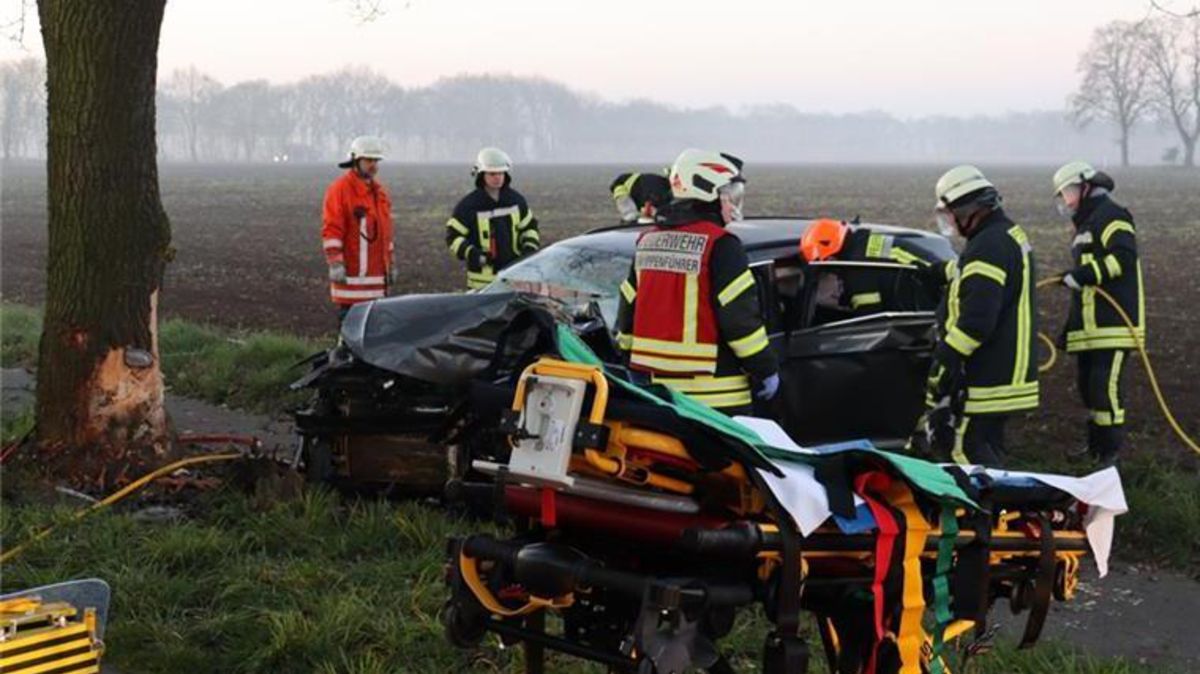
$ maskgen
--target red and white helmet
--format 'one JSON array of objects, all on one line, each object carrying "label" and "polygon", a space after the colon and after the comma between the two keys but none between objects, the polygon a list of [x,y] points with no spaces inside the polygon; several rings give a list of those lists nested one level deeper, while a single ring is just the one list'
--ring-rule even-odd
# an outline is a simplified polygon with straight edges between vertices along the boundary
[{"label": "red and white helmet", "polygon": [[696,149],[686,149],[678,156],[670,170],[669,177],[672,193],[675,199],[692,199],[705,202],[716,202],[724,189],[734,183],[745,183],[742,174],[743,161],[727,154]]}]

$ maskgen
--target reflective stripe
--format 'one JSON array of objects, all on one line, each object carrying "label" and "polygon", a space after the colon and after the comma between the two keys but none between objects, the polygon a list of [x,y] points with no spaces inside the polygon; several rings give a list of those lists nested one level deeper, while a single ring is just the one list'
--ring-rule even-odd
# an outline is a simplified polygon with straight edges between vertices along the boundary
[{"label": "reflective stripe", "polygon": [[327,250],[335,248],[342,248],[344,244],[342,239],[332,238],[328,239],[323,239],[323,247]]},{"label": "reflective stripe", "polygon": [[[531,223],[533,219],[532,211],[527,211],[526,215],[517,223],[517,228],[520,230],[525,230]],[[514,221],[519,215],[519,209],[518,212],[514,217]]]},{"label": "reflective stripe", "polygon": [[1037,395],[1039,388],[1039,382],[1034,381],[1016,385],[1005,385],[968,388],[968,399],[980,401],[1031,395]]},{"label": "reflective stripe", "polygon": [[1113,359],[1107,389],[1110,408],[1113,414],[1113,424],[1115,425],[1124,423],[1124,410],[1121,406],[1119,398],[1119,381],[1125,353],[1122,351],[1116,351],[1113,355]]},{"label": "reflective stripe", "polygon": [[969,276],[978,274],[991,279],[1002,286],[1006,284],[1006,272],[1002,269],[989,263],[980,260],[976,260],[968,263],[963,270],[961,277],[965,280]]},{"label": "reflective stripe", "polygon": [[348,277],[344,284],[347,285],[381,285],[385,283],[385,276],[374,276],[370,277],[364,276],[359,276],[357,277]]},{"label": "reflective stripe", "polygon": [[1114,220],[1108,224],[1102,232],[1100,239],[1103,247],[1107,248],[1109,239],[1119,231],[1127,231],[1132,235],[1136,235],[1135,231],[1132,224],[1126,221],[1118,220]]},{"label": "reflective stripe", "polygon": [[625,300],[629,304],[635,303],[637,291],[629,281],[625,279],[620,286],[620,291]]},{"label": "reflective stripe", "polygon": [[716,344],[687,343],[660,340],[634,335],[634,350],[665,355],[675,355],[699,358],[713,358],[717,356],[718,348]]},{"label": "reflective stripe", "polygon": [[746,336],[729,342],[729,346],[738,357],[743,359],[751,357],[765,349],[769,344],[769,340],[764,326],[760,326],[758,329]]},{"label": "reflective stripe", "polygon": [[980,347],[981,343],[973,338],[956,326],[952,326],[946,335],[945,342],[953,348],[963,356],[969,356]]},{"label": "reflective stripe", "polygon": [[1096,278],[1097,283],[1101,282],[1103,278],[1100,266],[1094,258],[1091,258],[1088,263],[1093,270]]},{"label": "reflective stripe", "polygon": [[632,349],[633,339],[632,335],[625,334],[618,332],[616,338],[618,348],[625,351],[628,351]]},{"label": "reflective stripe", "polygon": [[495,273],[489,267],[485,267],[485,270],[478,272],[467,271],[467,280],[468,288],[473,289],[477,289],[485,286],[491,283],[495,278]]},{"label": "reflective stripe", "polygon": [[1031,295],[1035,287],[1030,277],[1031,271],[1031,249],[1024,231],[1015,225],[1007,231],[1009,235],[1017,243],[1022,252],[1022,275],[1020,293],[1017,309],[1018,316],[1015,357],[1011,383],[1016,387],[1027,380],[1033,343],[1032,326],[1033,319]]},{"label": "reflective stripe", "polygon": [[930,266],[929,262],[901,248],[893,247],[890,254],[890,258],[898,262],[915,266],[926,267]]},{"label": "reflective stripe", "polygon": [[460,251],[466,242],[466,238],[462,237],[456,237],[451,243],[449,247],[450,250],[453,255],[460,258],[464,258],[466,254],[460,254]]},{"label": "reflective stripe", "polygon": [[971,420],[970,417],[964,415],[955,433],[955,443],[951,455],[952,460],[956,463],[962,465],[969,465],[970,462],[966,455],[963,447],[965,435]]},{"label": "reflective stripe", "polygon": [[1114,279],[1120,277],[1122,273],[1122,269],[1119,261],[1115,255],[1110,254],[1104,257],[1104,264],[1109,278]]},{"label": "reflective stripe", "polygon": [[612,193],[614,200],[618,200],[622,198],[630,196],[634,184],[640,176],[642,174],[634,173],[621,184],[614,187]]},{"label": "reflective stripe", "polygon": [[699,279],[697,274],[685,274],[684,278],[685,284],[682,322],[683,334],[683,342],[691,344],[697,343],[699,294]]},{"label": "reflective stripe", "polygon": [[458,232],[464,236],[468,236],[470,232],[468,227],[453,217],[447,221],[447,226]]},{"label": "reflective stripe", "polygon": [[710,407],[719,409],[721,408],[738,407],[751,405],[753,401],[750,390],[727,393],[686,393],[684,394]]},{"label": "reflective stripe", "polygon": [[367,218],[364,214],[359,221],[359,234],[360,238],[359,247],[359,255],[358,278],[365,278],[368,271],[368,254],[370,246],[370,242],[366,239],[367,223]]},{"label": "reflective stripe", "polygon": [[871,293],[864,293],[851,296],[850,301],[852,309],[857,309],[867,305],[883,303],[881,293],[877,292]]},{"label": "reflective stripe", "polygon": [[687,393],[706,392],[729,392],[750,389],[750,381],[746,375],[732,375],[719,377],[707,376],[677,378],[654,376],[652,382],[666,385],[676,390]]},{"label": "reflective stripe", "polygon": [[998,400],[978,401],[968,400],[963,407],[966,414],[984,414],[1010,412],[1032,409],[1038,407],[1039,397],[1037,393],[1029,395]]},{"label": "reflective stripe", "polygon": [[1114,425],[1114,419],[1112,413],[1106,410],[1092,410],[1090,413],[1090,418],[1093,424],[1099,426],[1108,427]]},{"label": "reflective stripe", "polygon": [[721,306],[725,306],[729,304],[739,297],[745,291],[754,286],[755,282],[751,271],[748,269],[741,274],[727,285],[718,295],[718,301]]},{"label": "reflective stripe", "polygon": [[529,230],[522,231],[519,238],[522,242],[531,241],[535,243],[540,243],[540,234],[538,230],[534,229],[527,229]]},{"label": "reflective stripe", "polygon": [[331,288],[331,297],[334,299],[348,299],[352,300],[371,299],[381,298],[385,296],[385,290],[381,288],[377,289],[361,290],[348,290],[335,288]]},{"label": "reflective stripe", "polygon": [[711,373],[716,371],[716,358],[709,360],[695,360],[677,359],[651,356],[635,352],[631,353],[630,364],[640,365],[647,368],[664,372],[685,373]]},{"label": "reflective stripe", "polygon": [[865,253],[865,257],[870,258],[888,258],[891,249],[892,237],[876,233],[872,233],[868,237]]}]

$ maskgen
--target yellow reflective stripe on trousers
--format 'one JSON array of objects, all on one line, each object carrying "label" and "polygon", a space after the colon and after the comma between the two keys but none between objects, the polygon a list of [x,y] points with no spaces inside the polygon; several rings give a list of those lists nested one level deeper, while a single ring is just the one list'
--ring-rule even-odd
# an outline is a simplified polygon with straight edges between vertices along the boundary
[{"label": "yellow reflective stripe on trousers", "polygon": [[964,413],[969,414],[987,414],[1012,412],[1036,408],[1039,402],[1039,397],[1037,393],[1028,395],[997,400],[977,401],[968,399],[964,406]]},{"label": "yellow reflective stripe on trousers", "polygon": [[966,264],[962,271],[961,278],[965,279],[973,275],[980,275],[990,279],[1002,286],[1006,284],[1006,272],[1002,269],[989,263],[979,260],[975,260]]},{"label": "yellow reflective stripe on trousers", "polygon": [[719,347],[715,344],[682,343],[649,338],[633,335],[633,345],[635,350],[665,355],[674,355],[698,358],[716,358]]},{"label": "yellow reflective stripe on trousers", "polygon": [[956,326],[952,326],[948,331],[944,341],[963,356],[970,356],[974,351],[980,347],[981,343],[973,338]]},{"label": "yellow reflective stripe on trousers", "polygon": [[850,301],[852,309],[858,309],[865,306],[882,303],[882,297],[880,292],[873,292],[871,293],[863,293],[851,296]]},{"label": "yellow reflective stripe on trousers", "polygon": [[754,286],[754,279],[751,271],[748,269],[728,284],[718,295],[718,301],[721,306],[725,306],[729,304],[739,297],[745,291]]},{"label": "yellow reflective stripe on trousers", "polygon": [[971,418],[968,416],[964,415],[956,429],[954,447],[951,453],[951,457],[954,462],[961,465],[969,465],[970,461],[966,455],[964,449],[964,440]]},{"label": "yellow reflective stripe on trousers", "polygon": [[636,299],[636,290],[627,279],[620,284],[620,291],[625,300],[629,304],[633,304]]},{"label": "yellow reflective stripe on trousers", "polygon": [[1100,239],[1103,247],[1107,248],[1109,239],[1119,231],[1128,231],[1131,235],[1136,235],[1132,224],[1126,221],[1118,220],[1114,220],[1107,225],[1102,232]]},{"label": "yellow reflective stripe on trousers", "polygon": [[748,358],[760,352],[769,345],[769,340],[764,326],[760,326],[758,329],[746,336],[729,342],[729,346],[739,358]]},{"label": "yellow reflective stripe on trousers", "polygon": [[640,365],[649,369],[663,372],[686,373],[713,373],[716,368],[716,359],[705,360],[687,359],[678,359],[653,356],[638,352],[636,345],[630,357],[630,363],[634,365]]},{"label": "yellow reflective stripe on trousers", "polygon": [[655,375],[652,379],[654,383],[663,384],[675,389],[686,393],[709,392],[731,392],[741,390],[750,390],[750,381],[746,375],[685,377],[681,378],[665,377]]},{"label": "yellow reflective stripe on trousers", "polygon": [[1006,385],[982,387],[968,387],[968,400],[991,400],[1038,394],[1039,384],[1036,380],[1026,383],[1015,385]]},{"label": "yellow reflective stripe on trousers", "polygon": [[1113,359],[1111,367],[1107,389],[1110,410],[1112,411],[1114,424],[1120,424],[1124,422],[1124,411],[1120,404],[1118,387],[1119,387],[1120,376],[1124,358],[1124,351],[1116,351],[1113,355]]},{"label": "yellow reflective stripe on trousers", "polygon": [[491,283],[495,278],[494,272],[490,271],[475,272],[467,271],[467,283],[469,288],[476,289],[483,287]]}]

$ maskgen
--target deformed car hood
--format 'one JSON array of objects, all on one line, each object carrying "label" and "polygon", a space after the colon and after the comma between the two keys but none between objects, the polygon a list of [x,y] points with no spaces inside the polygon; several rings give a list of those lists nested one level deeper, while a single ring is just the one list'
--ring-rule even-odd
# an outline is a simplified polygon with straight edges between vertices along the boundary
[{"label": "deformed car hood", "polygon": [[460,385],[488,367],[494,356],[497,337],[516,315],[534,306],[561,312],[561,308],[544,298],[525,293],[494,293],[440,294],[409,295],[354,305],[343,322],[341,333],[343,341],[357,359],[378,368],[437,384]]}]

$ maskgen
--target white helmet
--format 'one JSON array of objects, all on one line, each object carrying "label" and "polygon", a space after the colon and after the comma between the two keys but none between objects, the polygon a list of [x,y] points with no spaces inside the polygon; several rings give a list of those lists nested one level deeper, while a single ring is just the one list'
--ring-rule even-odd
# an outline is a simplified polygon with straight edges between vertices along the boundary
[{"label": "white helmet", "polygon": [[368,159],[383,160],[385,151],[383,141],[379,138],[375,136],[357,136],[351,143],[349,150],[349,159],[339,164],[340,168],[351,168],[358,159]]},{"label": "white helmet", "polygon": [[498,148],[492,147],[487,147],[480,150],[476,158],[472,173],[472,175],[477,175],[481,173],[498,172],[511,173],[513,167],[511,158],[503,151]]},{"label": "white helmet", "polygon": [[1096,177],[1097,171],[1088,163],[1078,160],[1067,163],[1056,171],[1052,179],[1054,194],[1058,195],[1065,188],[1071,185],[1086,183]]},{"label": "white helmet", "polygon": [[692,199],[705,202],[714,202],[718,200],[721,189],[735,182],[744,183],[742,173],[743,161],[727,154],[695,149],[687,149],[680,154],[672,165],[668,176],[674,198],[679,199]]},{"label": "white helmet", "polygon": [[994,188],[994,186],[977,167],[965,164],[954,167],[942,175],[936,183],[935,194],[937,201],[935,208],[941,209],[949,207],[952,203],[969,194],[985,188]]}]

